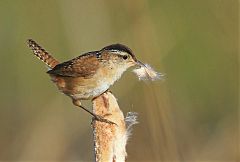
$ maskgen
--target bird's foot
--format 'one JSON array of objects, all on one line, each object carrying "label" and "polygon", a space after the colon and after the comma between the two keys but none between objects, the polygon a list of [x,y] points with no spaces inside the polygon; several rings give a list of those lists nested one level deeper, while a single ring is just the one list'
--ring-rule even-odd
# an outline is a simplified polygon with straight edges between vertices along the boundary
[{"label": "bird's foot", "polygon": [[95,119],[96,121],[105,122],[105,123],[117,125],[117,124],[107,119],[103,119],[105,118],[99,115],[95,115],[93,118],[93,122]]}]

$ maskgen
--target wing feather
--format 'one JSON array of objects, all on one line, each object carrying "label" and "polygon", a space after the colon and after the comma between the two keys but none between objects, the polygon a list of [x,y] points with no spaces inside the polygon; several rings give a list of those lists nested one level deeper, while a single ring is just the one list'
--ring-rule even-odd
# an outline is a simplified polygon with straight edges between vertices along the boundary
[{"label": "wing feather", "polygon": [[96,72],[99,67],[99,61],[96,54],[98,53],[94,52],[90,52],[92,53],[87,53],[73,59],[59,64],[54,67],[53,69],[48,71],[47,73],[57,75],[69,77],[87,77],[91,76],[96,73]]}]

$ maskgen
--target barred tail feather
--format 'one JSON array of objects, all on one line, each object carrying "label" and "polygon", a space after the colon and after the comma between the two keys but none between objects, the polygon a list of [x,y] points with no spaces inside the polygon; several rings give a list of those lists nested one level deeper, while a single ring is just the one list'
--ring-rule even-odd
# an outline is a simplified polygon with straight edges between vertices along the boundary
[{"label": "barred tail feather", "polygon": [[30,48],[31,48],[35,56],[36,56],[45,63],[48,67],[52,69],[53,68],[58,64],[60,63],[45,50],[33,40],[32,39],[28,39],[27,42],[27,43],[29,47]]}]

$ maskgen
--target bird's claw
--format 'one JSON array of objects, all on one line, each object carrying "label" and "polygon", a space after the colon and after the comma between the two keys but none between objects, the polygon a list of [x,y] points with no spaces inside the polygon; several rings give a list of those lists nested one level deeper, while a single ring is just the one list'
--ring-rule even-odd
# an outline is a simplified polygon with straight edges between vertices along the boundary
[{"label": "bird's claw", "polygon": [[101,116],[99,115],[97,115],[93,117],[93,121],[96,120],[96,121],[105,122],[105,123],[117,125],[117,124],[109,120],[105,119]]}]

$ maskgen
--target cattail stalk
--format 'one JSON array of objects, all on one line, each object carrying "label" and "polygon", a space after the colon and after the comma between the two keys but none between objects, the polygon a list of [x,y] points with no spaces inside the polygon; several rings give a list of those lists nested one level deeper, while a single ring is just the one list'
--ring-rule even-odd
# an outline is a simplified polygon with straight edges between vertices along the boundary
[{"label": "cattail stalk", "polygon": [[94,142],[95,162],[125,162],[126,154],[127,156],[126,150],[126,146],[127,140],[129,133],[129,129],[132,125],[136,123],[136,114],[130,113],[124,120],[124,116],[117,103],[116,99],[111,92],[107,92],[93,100],[93,112],[98,115],[102,116],[106,119],[116,124],[111,124],[103,122],[97,121],[93,121],[92,125],[93,127]]}]

